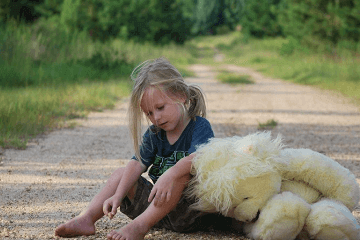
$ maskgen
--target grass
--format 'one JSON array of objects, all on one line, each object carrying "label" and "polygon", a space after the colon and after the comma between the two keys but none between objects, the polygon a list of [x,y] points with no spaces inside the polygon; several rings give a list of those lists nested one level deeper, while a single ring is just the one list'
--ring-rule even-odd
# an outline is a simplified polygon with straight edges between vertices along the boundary
[{"label": "grass", "polygon": [[268,121],[264,123],[260,123],[259,121],[258,125],[258,130],[270,130],[276,127],[278,123],[273,119],[272,119],[268,120]]},{"label": "grass", "polygon": [[[129,81],[124,80],[120,81],[109,81],[105,83],[70,84],[59,87],[30,87],[18,89],[0,89],[0,146],[7,148],[12,147],[24,149],[28,140],[36,135],[58,127],[64,126],[65,121],[70,119],[86,117],[89,111],[101,111],[108,108],[113,108],[115,104],[121,97],[130,94],[131,85]],[[73,122],[66,127],[74,127]]]},{"label": "grass", "polygon": [[188,41],[185,45],[189,50],[192,55],[192,57],[196,59],[196,62],[202,64],[215,65],[213,58],[216,53],[225,49],[228,50],[232,48],[239,42],[240,36],[240,32],[231,32],[225,35],[205,36],[200,36]]},{"label": "grass", "polygon": [[302,46],[294,41],[282,38],[249,39],[246,44],[242,39],[242,35],[238,32],[234,32],[226,35],[214,36],[208,36],[192,40],[191,44],[197,48],[202,47],[208,49],[207,54],[198,60],[199,63],[208,64],[216,66],[220,64],[212,60],[216,50],[226,55],[222,64],[232,64],[249,67],[262,73],[267,76],[278,78],[294,82],[299,84],[310,85],[339,92],[352,99],[358,104],[360,104],[360,66],[360,43],[358,43],[358,51],[350,50],[346,46],[345,42],[333,47],[331,51],[322,49],[310,49]]},{"label": "grass", "polygon": [[253,84],[254,82],[249,75],[241,75],[234,73],[223,71],[221,73],[217,75],[217,79],[219,79],[222,83],[233,84]]},{"label": "grass", "polygon": [[284,38],[252,39],[246,44],[238,40],[236,44],[232,44],[221,50],[227,56],[224,63],[233,64],[250,67],[263,73],[264,75],[291,81],[299,84],[310,85],[339,92],[352,99],[358,104],[360,104],[360,68],[358,67],[360,63],[359,52],[352,52],[343,48],[338,48],[332,53],[324,51],[317,51],[298,46],[289,54],[285,54],[283,49],[289,41]]},{"label": "grass", "polygon": [[[162,46],[143,44],[115,39],[105,43],[93,41],[83,32],[74,32],[70,34],[58,27],[58,21],[48,22],[40,22],[32,27],[23,25],[9,26],[0,30],[0,146],[5,147],[25,148],[28,139],[54,128],[63,126],[74,127],[73,123],[66,124],[66,120],[87,116],[88,111],[100,111],[114,106],[115,102],[129,94],[131,83],[129,76],[134,66],[146,60],[166,56],[186,78],[194,74],[186,69],[189,64],[197,63],[213,65],[220,64],[213,61],[214,54],[221,52],[226,55],[224,64],[234,64],[250,67],[267,75],[303,84],[312,85],[340,92],[360,103],[360,83],[359,53],[338,47],[335,54],[327,52],[313,52],[301,47],[286,39],[278,38],[257,40],[252,38],[245,44],[239,32],[233,32],[226,35],[197,37],[181,46],[173,44]],[[228,84],[249,84],[253,82],[250,77],[223,72],[217,77]],[[267,123],[259,123],[259,127],[272,127],[275,121]]]},{"label": "grass", "polygon": [[133,68],[143,61],[164,56],[174,64],[185,77],[194,75],[185,67],[195,61],[187,46],[181,46],[173,44],[162,46],[143,44],[115,39],[105,43],[91,40],[86,32],[70,32],[63,30],[58,21],[40,21],[32,26],[10,24],[0,29],[0,146],[7,148],[25,148],[28,140],[41,133],[60,127],[74,127],[74,122],[69,122],[70,119],[86,117],[89,111],[100,111],[107,108],[112,108],[118,100],[129,95],[132,84],[130,77]]}]

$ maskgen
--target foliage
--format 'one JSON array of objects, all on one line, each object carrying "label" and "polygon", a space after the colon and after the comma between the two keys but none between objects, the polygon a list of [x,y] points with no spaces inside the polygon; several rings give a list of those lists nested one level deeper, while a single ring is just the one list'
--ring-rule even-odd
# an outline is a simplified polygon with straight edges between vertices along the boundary
[{"label": "foliage", "polygon": [[331,44],[328,46],[333,46],[345,39],[350,42],[359,42],[360,38],[360,28],[358,27],[360,24],[360,2],[356,0],[282,0],[277,11],[278,15],[278,21],[286,36],[291,36],[304,44],[315,47],[321,47],[327,44]]},{"label": "foliage", "polygon": [[58,85],[68,83],[99,80],[106,81],[111,78],[115,78],[129,75],[136,64],[127,60],[122,52],[115,50],[110,47],[91,41],[87,35],[76,31],[70,32],[65,31],[57,21],[53,21],[54,17],[47,21],[40,21],[31,27],[20,25],[9,26],[6,28],[0,28],[0,68],[1,73],[0,78],[0,87],[17,87]]},{"label": "foliage", "polygon": [[222,26],[226,26],[233,31],[238,22],[240,17],[243,10],[244,0],[198,0],[196,5],[195,12],[193,15],[193,25],[192,32],[195,34],[210,34],[217,33],[219,29],[221,31]]},{"label": "foliage", "polygon": [[264,0],[254,1],[246,0],[244,10],[240,22],[243,28],[245,35],[245,43],[249,40],[249,35],[261,38],[268,36],[284,36],[289,38],[289,43],[283,49],[285,54],[291,54],[294,48],[301,45],[322,51],[333,52],[336,45],[340,43],[348,48],[355,50],[360,39],[360,1],[354,0]]},{"label": "foliage", "polygon": [[19,21],[30,22],[39,17],[40,17],[40,15],[36,10],[36,6],[42,3],[44,1],[42,0],[24,0],[20,1],[8,0],[1,0],[0,3],[0,22],[6,22],[11,19],[15,19]]},{"label": "foliage", "polygon": [[162,44],[171,42],[182,43],[196,35],[209,33],[213,34],[229,31],[225,29],[233,30],[237,24],[242,10],[243,0],[171,0],[167,1],[159,0],[110,0],[106,1],[98,0],[44,0],[38,1],[30,0],[16,1],[4,0],[0,4],[0,21],[7,22],[11,19],[18,21],[22,21],[33,22],[40,17],[48,19],[52,18],[60,20],[59,22],[66,31],[86,31],[93,39],[104,41],[114,38],[131,39],[139,42],[143,42],[147,41]]},{"label": "foliage", "polygon": [[61,24],[61,14],[47,19],[41,19],[31,26],[16,23],[0,28],[0,146],[25,148],[27,139],[57,126],[67,119],[85,116],[87,111],[99,110],[112,107],[119,98],[128,94],[130,87],[129,76],[135,65],[148,59],[166,56],[184,74],[190,76],[192,72],[186,71],[186,65],[195,61],[189,51],[188,46],[172,44],[162,46],[158,46],[148,43],[143,44],[119,39],[109,41],[105,43],[91,40],[86,32],[70,31]]},{"label": "foliage", "polygon": [[42,3],[35,6],[35,11],[39,13],[42,16],[40,17],[49,18],[55,15],[59,15],[61,12],[63,6],[62,5],[62,4],[64,0],[43,0]]},{"label": "foliage", "polygon": [[246,0],[242,16],[241,17],[240,24],[242,25],[243,31],[247,34],[260,38],[267,36],[274,36],[281,35],[282,33],[280,26],[278,23],[276,15],[274,11],[279,4],[281,0],[260,0],[256,1]]}]

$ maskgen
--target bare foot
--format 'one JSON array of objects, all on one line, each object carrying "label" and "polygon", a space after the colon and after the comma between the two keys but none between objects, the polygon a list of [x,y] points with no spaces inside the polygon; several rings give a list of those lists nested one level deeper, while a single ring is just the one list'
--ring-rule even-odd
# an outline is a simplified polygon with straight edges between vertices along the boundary
[{"label": "bare foot", "polygon": [[107,240],[143,240],[146,234],[149,230],[147,227],[140,223],[140,224],[136,222],[132,221],[132,222],[116,231],[114,230],[110,232],[107,236]]},{"label": "bare foot", "polygon": [[56,229],[55,232],[55,236],[62,237],[70,237],[95,235],[95,227],[93,222],[88,218],[84,216],[79,216],[81,217],[76,217],[70,220],[64,224],[59,225]]}]

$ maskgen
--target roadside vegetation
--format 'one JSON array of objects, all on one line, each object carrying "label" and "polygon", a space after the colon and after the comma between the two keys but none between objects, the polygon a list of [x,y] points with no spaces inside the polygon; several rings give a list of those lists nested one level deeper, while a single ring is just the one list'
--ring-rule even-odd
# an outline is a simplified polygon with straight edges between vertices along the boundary
[{"label": "roadside vegetation", "polygon": [[273,120],[275,119],[271,119],[267,121],[264,123],[260,123],[259,121],[257,129],[260,130],[271,130],[275,128],[278,124],[277,121]]},{"label": "roadside vegetation", "polygon": [[[4,0],[0,4],[0,147],[25,148],[28,140],[37,135],[58,127],[70,126],[66,120],[87,116],[88,111],[99,111],[114,107],[117,101],[128,96],[132,86],[131,73],[134,67],[146,60],[163,56],[170,60],[185,77],[193,75],[186,67],[193,63],[210,64],[217,67],[224,63],[250,67],[268,76],[340,92],[360,105],[360,30],[360,2],[354,0],[344,1],[318,0],[303,2],[296,0],[263,0],[255,1],[211,0],[207,1],[175,0],[164,2],[159,0],[143,1],[60,0],[38,1],[27,0],[19,1]],[[221,81],[231,84],[248,84],[252,82],[251,77],[222,72],[218,77]],[[223,55],[221,62],[214,61],[214,55]]]},{"label": "roadside vegetation", "polygon": [[163,46],[150,43],[140,43],[115,39],[104,43],[89,39],[84,32],[68,33],[55,24],[44,26],[40,24],[31,27],[21,24],[15,24],[0,28],[0,48],[1,52],[0,65],[0,146],[6,148],[10,147],[24,149],[29,139],[37,135],[55,128],[67,126],[66,121],[73,118],[86,117],[89,111],[100,111],[113,108],[116,102],[129,95],[132,85],[130,74],[135,66],[146,60],[164,56],[176,65],[184,76],[192,76],[191,72],[187,70],[186,65],[196,62],[187,48],[174,43]]},{"label": "roadside vegetation", "polygon": [[[282,37],[266,37],[262,39],[253,38],[247,39],[242,32],[233,32],[223,35],[201,37],[191,40],[192,47],[197,50],[198,62],[212,65],[216,67],[222,64],[232,64],[249,67],[258,71],[267,76],[278,78],[294,82],[299,84],[310,85],[338,92],[351,99],[360,106],[360,43],[357,48],[352,43],[342,42],[331,48],[320,47],[316,48],[305,46],[294,40],[286,39]],[[220,53],[225,55],[223,62],[213,62],[214,55]]]},{"label": "roadside vegetation", "polygon": [[236,85],[234,84],[253,84],[254,82],[249,75],[243,75],[226,71],[222,71],[217,75],[217,79],[218,79],[223,83]]},{"label": "roadside vegetation", "polygon": [[356,50],[351,50],[347,44],[340,44],[330,52],[325,49],[313,49],[303,46],[296,42],[280,37],[276,38],[253,39],[246,44],[235,44],[231,46],[221,47],[222,51],[226,54],[227,58],[225,60],[226,63],[234,63],[238,65],[250,67],[264,74],[265,75],[291,81],[296,83],[316,86],[325,89],[333,90],[342,94],[360,104],[360,48]]}]

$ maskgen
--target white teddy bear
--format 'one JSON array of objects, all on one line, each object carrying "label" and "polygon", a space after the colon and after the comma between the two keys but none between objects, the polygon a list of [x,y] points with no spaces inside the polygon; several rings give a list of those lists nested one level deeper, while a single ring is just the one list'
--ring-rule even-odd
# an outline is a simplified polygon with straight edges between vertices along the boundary
[{"label": "white teddy bear", "polygon": [[308,149],[283,149],[280,136],[272,140],[270,131],[241,137],[236,136],[222,139],[212,138],[209,143],[199,147],[193,160],[192,172],[194,176],[189,185],[188,194],[198,200],[192,207],[198,210],[212,212],[216,211],[226,215],[232,212],[237,221],[245,222],[244,231],[251,239],[268,240],[318,239],[325,240],[360,240],[359,232],[360,228],[351,212],[358,203],[360,195],[355,176],[348,170],[335,161],[321,154]]}]

